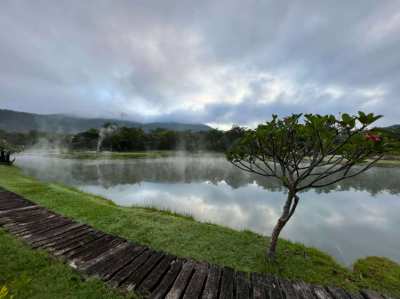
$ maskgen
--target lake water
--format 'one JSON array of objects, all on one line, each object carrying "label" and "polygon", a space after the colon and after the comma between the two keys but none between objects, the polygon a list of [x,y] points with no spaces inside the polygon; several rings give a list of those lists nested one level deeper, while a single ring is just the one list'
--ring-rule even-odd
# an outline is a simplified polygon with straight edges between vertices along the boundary
[{"label": "lake water", "polygon": [[[284,189],[277,181],[245,173],[231,165],[223,156],[215,155],[191,156],[182,156],[154,159],[102,160],[83,160],[63,159],[41,155],[24,154],[18,156],[16,164],[21,167],[26,174],[34,176],[44,181],[52,181],[66,184],[87,192],[103,196],[122,206],[152,206],[191,215],[197,220],[210,222],[238,229],[247,229],[269,236],[280,214],[286,194]],[[320,190],[309,190],[300,194],[301,200],[295,214],[282,232],[282,237],[316,247],[336,257],[339,262],[349,265],[359,258],[373,255],[386,256],[400,263],[400,168],[390,168],[376,167],[357,177]]]}]

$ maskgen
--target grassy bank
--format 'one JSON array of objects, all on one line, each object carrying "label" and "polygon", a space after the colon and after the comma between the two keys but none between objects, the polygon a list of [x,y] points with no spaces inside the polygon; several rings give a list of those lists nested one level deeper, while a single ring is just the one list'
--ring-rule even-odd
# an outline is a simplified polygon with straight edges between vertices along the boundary
[{"label": "grassy bank", "polygon": [[[332,258],[319,250],[283,240],[280,241],[278,261],[274,264],[267,264],[264,259],[264,251],[269,239],[246,230],[241,232],[215,225],[196,222],[188,217],[184,217],[153,209],[137,208],[121,208],[102,198],[83,193],[74,189],[57,184],[42,183],[30,177],[24,176],[17,168],[0,166],[0,186],[20,194],[38,203],[64,215],[89,224],[104,231],[122,236],[128,239],[150,246],[155,249],[166,251],[179,256],[192,258],[230,267],[244,271],[270,272],[290,279],[300,279],[312,283],[345,287],[350,290],[354,290],[360,287],[369,288],[388,293],[396,297],[400,297],[400,291],[397,286],[400,285],[400,266],[385,259],[378,258],[361,260],[356,263],[354,272],[340,265]],[[0,256],[4,257],[4,253],[0,251]]]}]

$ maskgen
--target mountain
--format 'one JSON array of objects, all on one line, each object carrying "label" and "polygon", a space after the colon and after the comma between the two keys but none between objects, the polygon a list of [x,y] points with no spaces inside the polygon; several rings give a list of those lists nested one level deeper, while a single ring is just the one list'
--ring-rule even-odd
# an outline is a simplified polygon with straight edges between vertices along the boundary
[{"label": "mountain", "polygon": [[387,132],[391,134],[392,136],[397,138],[400,139],[400,124],[395,124],[397,125],[387,126],[389,127],[380,128]]},{"label": "mountain", "polygon": [[111,122],[121,126],[142,128],[143,130],[148,131],[158,128],[161,128],[178,131],[183,131],[190,130],[195,132],[202,131],[207,131],[211,129],[209,126],[202,124],[192,124],[169,122],[142,123],[130,121],[102,118],[83,118],[59,114],[45,115],[7,110],[0,109],[0,129],[5,131],[14,132],[28,132],[32,130],[45,132],[72,133],[82,132],[91,128],[98,128],[102,126],[106,123]]},{"label": "mountain", "polygon": [[400,124],[396,124],[388,127],[385,127],[385,129],[398,132],[400,131]]}]

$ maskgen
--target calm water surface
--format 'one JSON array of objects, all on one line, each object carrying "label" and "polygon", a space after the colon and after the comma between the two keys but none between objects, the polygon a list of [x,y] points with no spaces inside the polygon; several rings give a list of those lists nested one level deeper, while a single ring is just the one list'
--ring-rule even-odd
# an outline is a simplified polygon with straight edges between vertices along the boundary
[{"label": "calm water surface", "polygon": [[[63,159],[41,155],[24,154],[17,157],[17,163],[26,173],[42,180],[59,182],[76,187],[84,191],[103,196],[122,206],[153,206],[192,215],[198,220],[211,222],[238,229],[248,229],[265,235],[269,235],[282,209],[283,201],[286,197],[284,188],[274,180],[248,174],[236,169],[221,156],[210,155],[198,156],[183,156],[155,159],[103,160],[83,160]],[[321,190],[309,190],[301,194],[301,201],[294,216],[282,233],[282,237],[324,250],[343,263],[349,265],[359,258],[372,255],[385,256],[400,262],[400,168],[390,168],[376,167],[357,177]]]}]

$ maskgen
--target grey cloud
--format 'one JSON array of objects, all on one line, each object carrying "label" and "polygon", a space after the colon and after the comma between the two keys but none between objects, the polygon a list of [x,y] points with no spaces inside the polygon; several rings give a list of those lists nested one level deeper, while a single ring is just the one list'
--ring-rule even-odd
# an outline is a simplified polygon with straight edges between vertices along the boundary
[{"label": "grey cloud", "polygon": [[[385,124],[399,122],[400,108],[398,96],[400,92],[400,30],[399,1],[305,2],[283,1],[173,1],[2,1],[0,5],[0,77],[0,107],[43,113],[64,113],[88,116],[117,117],[124,112],[131,120],[146,121],[180,121],[222,124],[252,124],[266,119],[273,113],[312,112],[325,113],[354,112],[360,109],[385,114]],[[284,80],[278,90],[271,91],[278,80]]]}]

